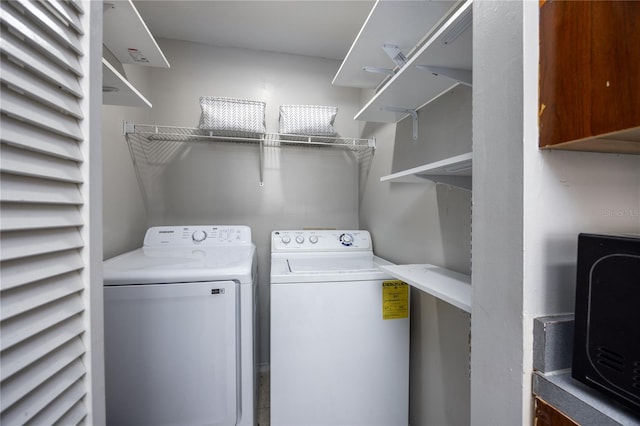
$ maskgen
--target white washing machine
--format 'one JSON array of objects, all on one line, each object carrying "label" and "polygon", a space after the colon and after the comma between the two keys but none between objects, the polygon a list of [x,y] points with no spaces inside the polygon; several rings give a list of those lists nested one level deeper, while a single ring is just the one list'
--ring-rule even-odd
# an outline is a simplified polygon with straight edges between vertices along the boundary
[{"label": "white washing machine", "polygon": [[396,280],[379,270],[378,265],[390,263],[374,255],[370,234],[366,231],[280,231],[271,232],[271,274],[270,391],[271,426],[356,426],[400,426],[408,424],[409,360],[409,288],[406,284]]},{"label": "white washing machine", "polygon": [[147,229],[143,247],[104,261],[105,355],[107,423],[114,426],[131,425],[255,425],[256,401],[256,351],[255,328],[256,250],[251,238],[251,229],[245,226],[162,226]]}]

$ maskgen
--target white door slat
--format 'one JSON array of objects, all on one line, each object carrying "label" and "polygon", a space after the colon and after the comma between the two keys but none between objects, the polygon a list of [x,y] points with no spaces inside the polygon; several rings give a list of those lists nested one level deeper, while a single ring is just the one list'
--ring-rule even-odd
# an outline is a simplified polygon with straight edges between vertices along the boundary
[{"label": "white door slat", "polygon": [[77,56],[70,51],[64,49],[48,39],[47,34],[38,28],[25,21],[23,17],[14,9],[6,4],[8,2],[0,2],[4,6],[0,8],[0,21],[4,22],[8,27],[10,31],[41,52],[48,56],[54,61],[61,65],[77,76],[82,77],[83,73]]},{"label": "white door slat", "polygon": [[48,14],[52,13],[47,9],[46,13],[41,9],[42,5],[31,1],[23,0],[12,0],[10,4],[19,10],[30,15],[30,20],[38,25],[42,29],[47,32],[61,44],[66,48],[72,50],[76,55],[81,56],[83,55],[78,36],[65,25],[58,25],[62,22],[55,20]]},{"label": "white door slat", "polygon": [[79,399],[71,408],[60,417],[61,418],[54,423],[52,422],[53,426],[59,426],[80,425],[86,423],[83,421],[87,415],[87,411],[82,399]]},{"label": "white door slat", "polygon": [[70,342],[76,341],[83,345],[79,336],[84,332],[85,328],[82,318],[76,316],[49,329],[30,339],[18,346],[2,352],[0,360],[2,367],[0,370],[0,377],[3,382],[17,373],[28,367],[34,362],[42,358],[46,358],[47,354]]},{"label": "white door slat", "polygon": [[[66,426],[77,424],[66,421],[66,413],[71,410],[79,404],[82,404],[83,398],[87,395],[86,388],[81,381],[77,381],[65,390],[56,400],[40,412],[32,419],[31,423],[35,425],[43,425]],[[86,409],[82,406],[86,416]]]},{"label": "white door slat", "polygon": [[38,127],[50,131],[78,140],[83,140],[83,136],[79,126],[77,120],[73,117],[58,113],[49,108],[31,102],[26,98],[17,94],[12,90],[4,90],[1,98],[0,96],[0,110],[5,113]]},{"label": "white door slat", "polygon": [[77,184],[73,183],[61,182],[3,173],[0,179],[0,201],[5,202],[28,202],[50,204],[70,204],[79,205],[83,204],[82,196],[78,189]]},{"label": "white door slat", "polygon": [[8,56],[22,65],[32,73],[37,75],[41,78],[58,85],[64,90],[78,97],[82,97],[82,92],[80,86],[76,77],[69,74],[57,64],[53,62],[47,57],[42,54],[7,31],[3,28],[0,34],[0,49]]},{"label": "white door slat", "polygon": [[78,119],[82,119],[83,115],[76,97],[69,93],[61,90],[58,87],[46,84],[36,75],[24,72],[24,69],[14,64],[10,61],[6,61],[3,65],[3,71],[0,80],[19,93],[45,105],[64,114],[69,115]]},{"label": "white door slat", "polygon": [[[45,279],[56,280],[61,275],[80,270],[83,266],[82,259],[77,250],[69,250],[69,251],[44,254],[35,257],[10,260],[2,263],[2,271],[0,271],[0,276],[2,279],[2,290],[7,290]],[[64,275],[65,279],[80,280],[80,277],[74,275],[70,276]]]},{"label": "white door slat", "polygon": [[[83,241],[78,231],[74,226],[69,228],[6,232],[2,234],[2,246],[0,250],[0,261],[4,262],[15,259],[79,248],[83,246]],[[2,282],[0,285],[5,288],[6,283]]]},{"label": "white door slat", "polygon": [[28,339],[49,328],[73,316],[83,312],[84,308],[81,297],[77,295],[73,295],[53,302],[32,312],[28,317],[15,317],[0,323],[0,329],[3,337],[0,346],[2,350],[6,349]]},{"label": "white door slat", "polygon": [[[83,403],[83,399],[87,394],[85,385],[80,381],[77,381],[64,391],[57,399],[54,404],[48,406],[32,419],[32,424],[39,425],[70,426],[68,425],[80,424],[77,422],[71,422],[71,418],[67,417],[67,413],[75,407],[82,408],[85,418],[87,413]],[[76,413],[75,417],[81,413]]]},{"label": "white door slat", "polygon": [[[76,267],[63,275],[54,276],[38,281],[27,281],[28,285],[14,286],[8,290],[3,291],[0,305],[1,309],[0,316],[0,321],[4,321],[10,318],[26,313],[50,302],[70,295],[82,291],[83,285],[81,278],[77,274],[72,272],[82,267],[82,260],[75,252],[76,256],[71,260],[75,260]],[[61,262],[70,262],[62,256],[53,256],[56,258],[62,258]],[[49,255],[47,260],[51,261],[51,255]]]},{"label": "white door slat", "polygon": [[12,425],[19,425],[27,423],[36,424],[45,424],[35,420],[36,416],[66,390],[72,386],[86,374],[86,370],[80,361],[76,361],[57,373],[52,379],[48,381],[7,410],[3,412],[3,424]]},{"label": "white door slat", "polygon": [[1,212],[3,220],[0,223],[0,231],[11,231],[35,229],[60,228],[64,227],[79,226],[83,224],[82,218],[76,206],[44,206],[29,204],[30,205],[7,203],[7,205],[3,205]]},{"label": "white door slat", "polygon": [[69,4],[70,5],[74,8],[77,13],[81,15],[84,14],[84,8],[82,4],[81,0],[67,0],[65,4]]},{"label": "white door slat", "polygon": [[[83,249],[89,242],[84,227],[85,217],[93,218],[94,214],[85,201],[90,188],[83,184],[88,165],[82,163],[89,147],[83,133],[92,133],[100,113],[92,108],[100,101],[85,89],[91,84],[82,69],[87,69],[92,78],[100,79],[101,69],[90,66],[101,55],[95,37],[99,32],[100,16],[83,16],[83,3],[71,3],[67,0],[0,0],[0,80],[2,92],[0,99],[0,228],[2,240],[0,246],[0,420],[4,424],[65,425],[103,422],[100,403],[92,414],[93,400],[86,398],[92,382],[101,387],[101,377],[92,375],[94,357],[91,351],[98,341],[87,328],[94,298],[88,306],[85,291],[91,284],[93,269],[85,269],[86,259],[95,257]],[[88,3],[97,13],[102,4]],[[95,350],[102,350],[99,342]]]},{"label": "white door slat", "polygon": [[41,359],[3,383],[3,397],[0,403],[0,409],[4,411],[43,383],[71,362],[80,357],[85,353],[84,347],[77,339],[67,344],[50,353],[47,358]]},{"label": "white door slat", "polygon": [[56,17],[62,21],[62,23],[67,25],[74,29],[78,34],[84,34],[83,30],[82,25],[78,17],[71,13],[65,8],[63,3],[53,0],[39,0],[43,5],[58,14]]},{"label": "white door slat", "polygon": [[83,181],[82,173],[77,162],[28,151],[10,145],[2,144],[0,147],[2,158],[0,158],[0,168],[1,172],[62,182],[79,183]]},{"label": "white door slat", "polygon": [[83,158],[77,140],[66,138],[60,135],[51,133],[19,121],[5,115],[0,116],[0,127],[2,131],[0,134],[0,140],[6,144],[14,145],[23,149],[30,150],[48,155],[78,162],[82,162]]}]

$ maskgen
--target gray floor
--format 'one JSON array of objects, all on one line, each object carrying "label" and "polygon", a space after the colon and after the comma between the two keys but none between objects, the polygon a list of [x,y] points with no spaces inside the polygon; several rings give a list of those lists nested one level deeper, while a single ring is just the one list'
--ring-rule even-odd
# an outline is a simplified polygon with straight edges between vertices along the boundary
[{"label": "gray floor", "polygon": [[258,411],[257,415],[258,421],[258,426],[270,426],[270,376],[269,371],[259,371],[258,398]]}]

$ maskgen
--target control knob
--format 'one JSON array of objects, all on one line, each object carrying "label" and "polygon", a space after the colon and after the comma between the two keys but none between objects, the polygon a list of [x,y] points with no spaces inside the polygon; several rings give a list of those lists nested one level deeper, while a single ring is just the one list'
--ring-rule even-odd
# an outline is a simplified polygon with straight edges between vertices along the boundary
[{"label": "control knob", "polygon": [[344,233],[346,234],[340,234],[339,240],[343,246],[350,246],[352,245],[354,240],[352,235]]},{"label": "control knob", "polygon": [[310,243],[315,244],[318,242],[318,237],[315,235],[313,235],[309,237],[309,239]]},{"label": "control knob", "polygon": [[207,237],[207,233],[201,230],[197,230],[192,233],[192,240],[195,242],[200,242],[204,241]]},{"label": "control knob", "polygon": [[285,245],[290,243],[291,242],[291,238],[287,235],[283,235],[281,239],[282,243],[286,244]]},{"label": "control knob", "polygon": [[304,236],[300,235],[296,236],[296,239],[295,239],[298,244],[302,244],[303,243],[305,239],[304,240]]}]

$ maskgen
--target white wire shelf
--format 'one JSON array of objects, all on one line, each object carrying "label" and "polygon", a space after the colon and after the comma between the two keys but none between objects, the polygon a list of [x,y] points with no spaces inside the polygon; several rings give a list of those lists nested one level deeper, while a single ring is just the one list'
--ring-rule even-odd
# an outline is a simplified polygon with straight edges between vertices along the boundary
[{"label": "white wire shelf", "polygon": [[359,176],[360,195],[362,195],[376,146],[375,139],[352,138],[320,136],[295,135],[274,133],[256,134],[237,132],[230,132],[226,134],[215,134],[211,131],[188,127],[136,124],[123,121],[123,132],[130,151],[139,185],[146,203],[148,199],[149,188],[172,160],[179,157],[190,144],[214,143],[256,145],[259,149],[259,185],[264,187],[265,149],[280,149],[291,146],[321,150],[338,149],[345,151],[357,161]]},{"label": "white wire shelf", "polygon": [[313,136],[272,133],[256,134],[244,134],[240,132],[230,132],[226,134],[218,134],[211,131],[197,128],[140,124],[129,123],[124,121],[124,135],[136,135],[146,138],[149,142],[158,141],[185,142],[214,142],[237,143],[262,143],[266,146],[291,145],[317,147],[329,147],[346,149],[354,151],[375,150],[375,139],[349,138],[330,136]]}]

